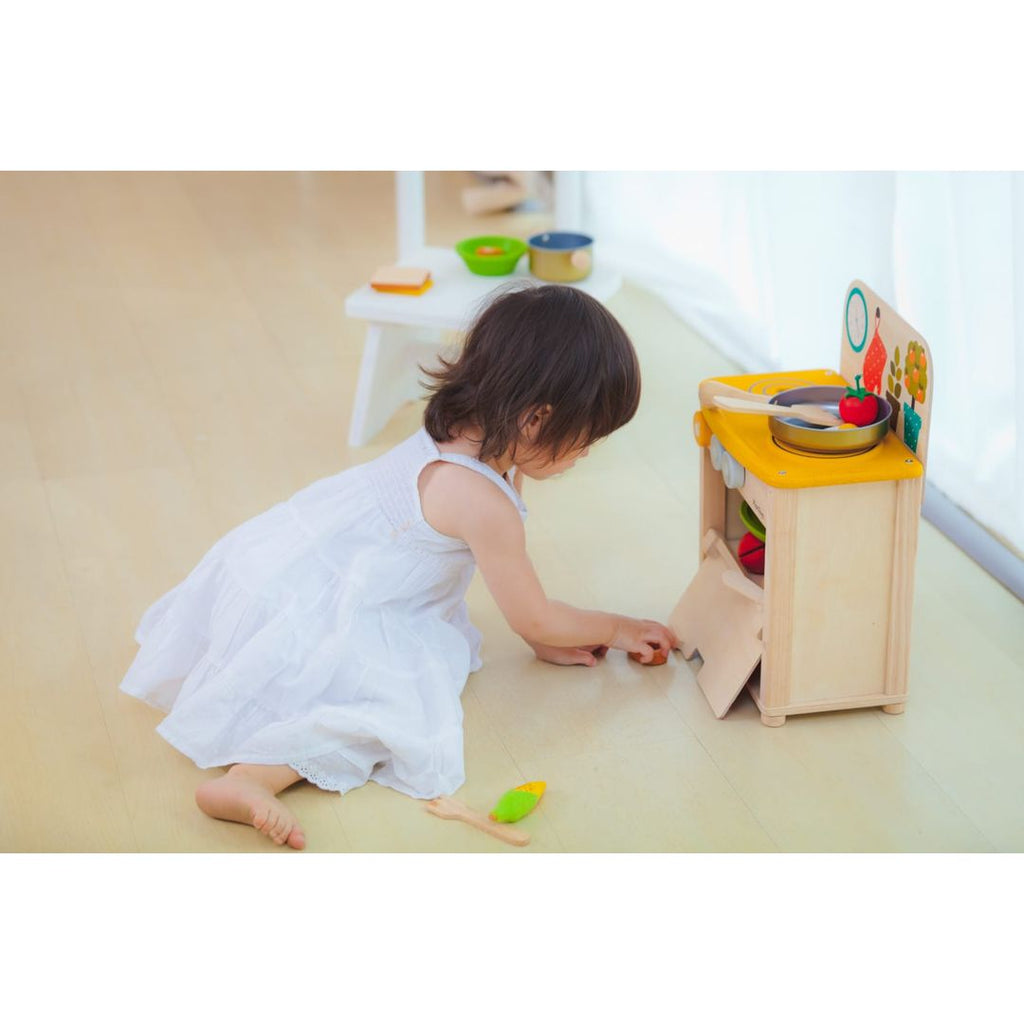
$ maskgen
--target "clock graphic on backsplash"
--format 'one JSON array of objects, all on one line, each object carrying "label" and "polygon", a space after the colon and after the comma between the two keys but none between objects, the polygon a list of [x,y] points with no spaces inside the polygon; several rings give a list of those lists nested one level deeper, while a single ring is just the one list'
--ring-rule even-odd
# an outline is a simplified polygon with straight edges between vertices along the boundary
[{"label": "clock graphic on backsplash", "polygon": [[854,352],[861,352],[867,340],[867,306],[865,296],[859,288],[854,287],[849,294],[846,306],[845,323],[847,339]]}]

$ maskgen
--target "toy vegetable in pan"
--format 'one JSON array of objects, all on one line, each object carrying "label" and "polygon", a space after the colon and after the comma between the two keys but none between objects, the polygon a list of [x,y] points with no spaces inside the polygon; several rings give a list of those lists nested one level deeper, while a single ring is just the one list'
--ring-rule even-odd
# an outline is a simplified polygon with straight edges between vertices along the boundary
[{"label": "toy vegetable in pan", "polygon": [[872,424],[876,421],[878,414],[878,401],[875,395],[860,384],[861,375],[855,375],[856,387],[847,387],[845,396],[838,403],[839,416],[845,422],[861,426],[867,426]]}]

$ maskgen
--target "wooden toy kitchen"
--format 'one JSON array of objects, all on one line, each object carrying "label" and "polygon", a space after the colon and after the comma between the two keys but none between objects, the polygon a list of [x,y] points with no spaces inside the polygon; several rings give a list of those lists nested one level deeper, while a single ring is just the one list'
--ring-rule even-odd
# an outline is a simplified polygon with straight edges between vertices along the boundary
[{"label": "wooden toy kitchen", "polygon": [[[779,726],[791,715],[873,706],[898,715],[906,703],[915,563],[933,385],[930,351],[922,338],[863,282],[854,281],[847,291],[843,309],[839,368],[712,378],[701,382],[693,432],[700,448],[700,561],[698,571],[668,618],[687,659],[700,655],[697,681],[717,718],[723,718],[746,685],[766,725]],[[788,405],[835,410],[837,397],[861,381],[878,413],[873,424],[821,426],[783,412]],[[756,399],[763,409],[739,410]]]}]

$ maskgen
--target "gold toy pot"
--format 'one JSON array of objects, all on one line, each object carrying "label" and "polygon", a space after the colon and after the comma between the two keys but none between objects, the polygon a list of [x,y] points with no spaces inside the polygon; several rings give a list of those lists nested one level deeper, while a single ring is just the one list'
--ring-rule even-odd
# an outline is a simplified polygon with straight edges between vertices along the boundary
[{"label": "gold toy pot", "polygon": [[554,231],[535,235],[528,239],[530,273],[542,280],[559,283],[569,283],[585,279],[591,272],[593,260],[592,252],[593,240],[590,236],[578,233]]}]

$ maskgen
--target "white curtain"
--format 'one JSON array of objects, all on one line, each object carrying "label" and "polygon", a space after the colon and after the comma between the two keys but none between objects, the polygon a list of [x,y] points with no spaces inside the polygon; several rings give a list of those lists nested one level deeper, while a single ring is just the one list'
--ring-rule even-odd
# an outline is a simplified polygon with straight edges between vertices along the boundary
[{"label": "white curtain", "polygon": [[843,299],[850,280],[862,278],[923,335],[932,350],[935,391],[928,455],[928,482],[1018,553],[1024,550],[1024,173],[887,172],[589,172],[584,175],[584,220],[599,255],[663,297],[688,323],[745,371],[838,368]]}]

